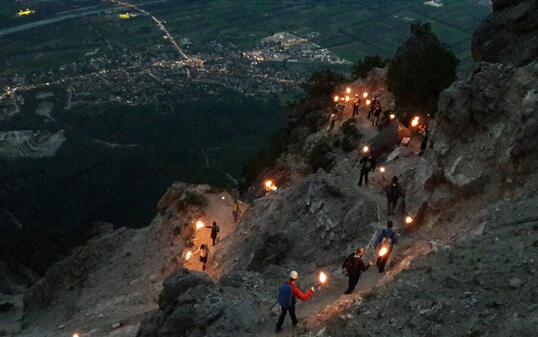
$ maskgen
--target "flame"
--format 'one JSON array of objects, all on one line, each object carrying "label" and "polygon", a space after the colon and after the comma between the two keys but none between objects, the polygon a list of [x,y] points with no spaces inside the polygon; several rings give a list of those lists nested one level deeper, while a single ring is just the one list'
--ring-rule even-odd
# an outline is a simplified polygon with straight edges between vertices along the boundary
[{"label": "flame", "polygon": [[395,119],[396,115],[395,117],[395,114],[390,114],[389,118],[392,120]]},{"label": "flame", "polygon": [[264,184],[266,188],[269,188],[274,185],[273,184],[272,180],[266,180],[264,183]]},{"label": "flame", "polygon": [[195,225],[195,226],[197,230],[201,229],[205,227],[205,223],[203,221],[199,220],[198,220]]},{"label": "flame", "polygon": [[346,90],[346,93],[349,94],[351,93],[351,89],[349,86]]},{"label": "flame", "polygon": [[368,146],[364,146],[362,150],[364,153],[370,152],[368,151],[370,150]]},{"label": "flame", "polygon": [[410,224],[415,220],[410,216],[406,216],[405,221],[406,224]]},{"label": "flame", "polygon": [[380,167],[380,172],[383,173],[385,172],[385,167]]},{"label": "flame", "polygon": [[320,272],[319,274],[319,278],[318,278],[320,283],[325,283],[327,280],[327,276],[324,272]]},{"label": "flame", "polygon": [[74,337],[79,337],[81,336],[77,333],[75,333],[71,336]]},{"label": "flame", "polygon": [[381,257],[386,255],[388,251],[389,250],[385,247],[382,247],[379,252],[378,255]]},{"label": "flame", "polygon": [[277,190],[277,186],[274,184],[272,180],[267,180],[264,182],[264,186],[267,192],[268,191],[273,191]]},{"label": "flame", "polygon": [[350,97],[349,96],[345,96],[345,100],[347,103],[350,99]]},{"label": "flame", "polygon": [[363,95],[364,98],[367,98],[368,96],[368,92],[364,92]]},{"label": "flame", "polygon": [[370,105],[371,103],[371,102],[368,98],[366,101],[366,105]]},{"label": "flame", "polygon": [[334,95],[334,102],[338,102],[340,98],[338,98],[340,97],[336,95],[335,97]]},{"label": "flame", "polygon": [[415,116],[412,121],[411,124],[412,127],[416,127],[419,123],[420,118],[417,116]]},{"label": "flame", "polygon": [[187,251],[186,256],[185,254],[185,259],[186,261],[190,259],[191,258],[193,254],[192,251]]}]

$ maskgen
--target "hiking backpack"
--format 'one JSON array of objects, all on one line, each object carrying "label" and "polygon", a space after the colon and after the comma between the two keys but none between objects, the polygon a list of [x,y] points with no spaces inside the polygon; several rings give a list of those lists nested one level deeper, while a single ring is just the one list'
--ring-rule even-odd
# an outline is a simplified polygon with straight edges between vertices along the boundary
[{"label": "hiking backpack", "polygon": [[291,286],[287,283],[283,283],[279,288],[278,297],[278,302],[281,307],[285,309],[289,309],[291,307],[292,301],[292,290]]}]

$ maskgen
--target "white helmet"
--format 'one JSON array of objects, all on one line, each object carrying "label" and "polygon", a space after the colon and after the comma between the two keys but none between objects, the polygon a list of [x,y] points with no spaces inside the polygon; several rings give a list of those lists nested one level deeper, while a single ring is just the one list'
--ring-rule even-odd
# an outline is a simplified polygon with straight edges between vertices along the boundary
[{"label": "white helmet", "polygon": [[299,273],[295,271],[291,271],[289,275],[290,279],[295,280],[297,280],[299,276],[298,274]]}]

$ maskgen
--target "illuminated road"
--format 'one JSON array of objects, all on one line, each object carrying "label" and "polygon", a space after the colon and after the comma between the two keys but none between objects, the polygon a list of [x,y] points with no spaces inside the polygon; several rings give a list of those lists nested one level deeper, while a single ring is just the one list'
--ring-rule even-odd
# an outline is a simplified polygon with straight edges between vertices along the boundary
[{"label": "illuminated road", "polygon": [[179,55],[188,61],[193,61],[190,57],[186,55],[177,42],[170,33],[162,22],[157,18],[149,12],[141,8],[134,4],[123,2],[119,0],[110,0],[114,3],[120,6],[127,8],[132,9],[140,13],[148,16],[152,18],[152,19],[163,33],[164,33],[167,38],[177,51]]}]

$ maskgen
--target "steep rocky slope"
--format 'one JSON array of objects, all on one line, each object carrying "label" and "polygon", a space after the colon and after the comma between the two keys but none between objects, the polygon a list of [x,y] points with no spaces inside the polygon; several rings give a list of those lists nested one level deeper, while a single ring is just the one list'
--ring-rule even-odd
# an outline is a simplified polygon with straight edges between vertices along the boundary
[{"label": "steep rocky slope", "polygon": [[481,25],[474,33],[472,45],[472,52],[475,60],[488,62],[508,64],[519,66],[527,64],[538,59],[538,3],[534,0],[493,0],[493,12]]},{"label": "steep rocky slope", "polygon": [[[159,213],[148,227],[137,230],[125,228],[113,229],[111,224],[100,224],[95,236],[85,245],[77,249],[67,258],[52,266],[41,280],[34,285],[24,297],[25,308],[24,323],[28,328],[22,332],[21,336],[48,336],[69,335],[77,331],[84,332],[84,336],[134,336],[141,320],[156,309],[156,300],[162,288],[162,283],[165,278],[183,265],[185,252],[202,237],[206,235],[206,229],[196,231],[193,224],[200,219],[207,223],[218,218],[222,228],[222,236],[226,235],[232,230],[233,222],[232,215],[233,197],[225,192],[213,192],[208,185],[192,186],[179,182],[170,187],[157,206]],[[193,263],[192,268],[199,267]]]}]

